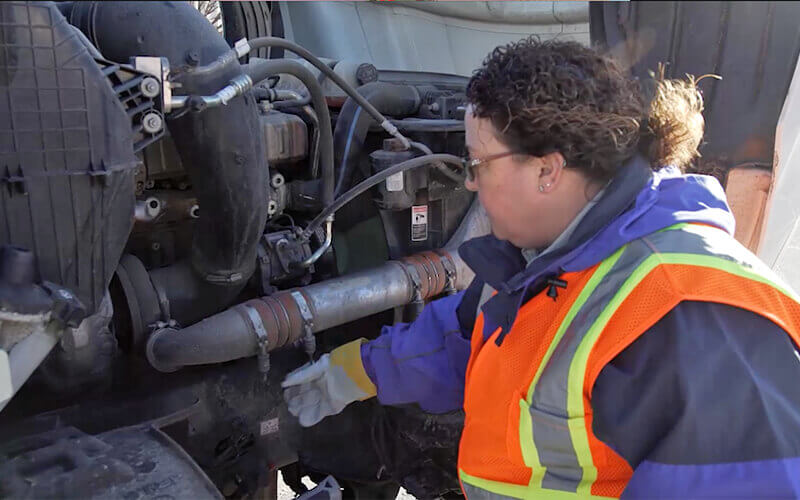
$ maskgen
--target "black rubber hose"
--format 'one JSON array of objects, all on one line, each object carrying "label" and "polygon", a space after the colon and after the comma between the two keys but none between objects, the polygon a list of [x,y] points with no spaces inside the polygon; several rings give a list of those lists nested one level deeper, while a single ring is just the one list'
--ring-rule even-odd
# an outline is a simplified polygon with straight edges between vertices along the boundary
[{"label": "black rubber hose", "polygon": [[294,99],[290,100],[275,101],[271,103],[273,108],[277,110],[282,110],[292,108],[301,108],[311,103],[311,99],[309,95],[298,100]]},{"label": "black rubber hose", "polygon": [[463,120],[445,119],[429,119],[410,118],[401,120],[390,120],[397,127],[400,132],[465,132],[465,124]]},{"label": "black rubber hose", "polygon": [[319,128],[319,144],[322,184],[322,202],[325,207],[334,201],[334,153],[330,114],[321,85],[310,70],[298,62],[290,59],[272,59],[257,61],[245,66],[246,73],[256,82],[266,79],[269,75],[282,74],[289,74],[296,77],[306,86],[311,97],[312,105],[318,116]]},{"label": "black rubber hose", "polygon": [[326,76],[330,79],[343,90],[361,106],[391,135],[407,143],[407,139],[399,133],[394,125],[359,93],[330,67],[303,47],[283,38],[273,37],[260,37],[248,41],[252,51],[253,50],[266,47],[278,47],[293,52],[311,63]]},{"label": "black rubber hose", "polygon": [[303,238],[308,239],[325,220],[328,217],[361,194],[393,175],[403,171],[421,167],[434,162],[439,162],[448,163],[463,168],[463,159],[450,154],[433,154],[414,158],[401,162],[378,173],[366,179],[338,197],[334,203],[328,206],[318,215],[311,222],[306,228],[303,233]]},{"label": "black rubber hose", "polygon": [[[364,155],[363,146],[370,127],[373,122],[373,117],[352,98],[347,98],[339,114],[334,132],[334,140],[335,164],[338,169],[338,175],[335,192],[336,197],[345,189],[349,182],[355,167]],[[384,113],[394,116],[408,116],[417,112],[421,103],[420,95],[413,86],[373,82],[357,88],[357,92],[372,105]]]},{"label": "black rubber hose", "polygon": [[[182,163],[190,178],[201,209],[193,234],[191,266],[198,281],[192,289],[205,296],[201,302],[214,309],[204,311],[190,300],[183,301],[189,308],[185,311],[170,307],[173,317],[184,323],[226,307],[246,283],[255,270],[257,245],[265,225],[267,212],[267,168],[256,101],[248,92],[224,106],[208,109],[201,113],[190,113],[167,122]],[[242,73],[242,69],[235,57],[212,73],[195,73],[194,66],[217,60],[231,50],[217,30],[187,2],[103,2],[76,2],[71,12],[71,21],[81,29],[107,59],[127,64],[132,56],[160,56],[168,58],[175,82],[181,83],[181,93],[188,95],[212,95]],[[168,299],[177,291],[170,285],[165,291]]]},{"label": "black rubber hose", "polygon": [[[464,182],[465,178],[464,174],[459,174],[447,168],[447,166],[442,162],[437,161],[432,163],[432,165],[445,176],[454,182],[460,184]],[[413,148],[417,149],[427,155],[431,155],[434,154],[428,146],[422,143],[413,141],[410,143]]]}]

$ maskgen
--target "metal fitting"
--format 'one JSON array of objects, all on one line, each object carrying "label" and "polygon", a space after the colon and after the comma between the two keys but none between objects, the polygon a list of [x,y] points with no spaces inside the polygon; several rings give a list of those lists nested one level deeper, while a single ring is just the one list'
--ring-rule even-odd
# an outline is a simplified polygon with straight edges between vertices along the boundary
[{"label": "metal fitting", "polygon": [[251,50],[248,40],[246,38],[242,38],[235,43],[233,49],[236,54],[237,58],[241,58],[248,54]]},{"label": "metal fitting", "polygon": [[[198,103],[201,109],[226,105],[229,101],[238,96],[242,95],[253,86],[253,82],[249,75],[241,74],[236,77],[227,85],[214,94],[209,96],[192,97],[193,101],[199,99]],[[175,109],[184,107],[188,104],[190,100],[189,96],[173,96],[170,102],[169,109]]]}]

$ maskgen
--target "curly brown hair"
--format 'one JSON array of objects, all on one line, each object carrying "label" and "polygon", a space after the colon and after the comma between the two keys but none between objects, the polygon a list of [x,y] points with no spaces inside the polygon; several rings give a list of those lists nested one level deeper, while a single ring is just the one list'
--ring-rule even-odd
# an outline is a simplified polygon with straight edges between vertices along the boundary
[{"label": "curly brown hair", "polygon": [[[578,43],[554,40],[542,41],[534,36],[494,49],[472,76],[467,87],[467,97],[475,116],[490,120],[498,133],[498,139],[514,151],[539,157],[558,150],[565,158],[570,167],[580,169],[589,179],[604,182],[611,178],[619,167],[637,152],[640,140],[644,136],[648,155],[654,168],[665,165],[664,161],[682,167],[696,155],[696,149],[702,137],[702,114],[698,136],[697,120],[689,115],[702,112],[702,101],[692,82],[690,93],[687,86],[668,83],[673,81],[661,79],[654,86],[656,98],[651,102],[645,99],[639,86],[614,60]],[[682,123],[691,123],[690,129],[680,131],[674,127]],[[671,99],[689,99],[686,105],[670,103]],[[652,102],[661,114],[651,118]],[[686,150],[680,154],[673,154],[676,147]],[[659,135],[669,129],[671,138]]]}]

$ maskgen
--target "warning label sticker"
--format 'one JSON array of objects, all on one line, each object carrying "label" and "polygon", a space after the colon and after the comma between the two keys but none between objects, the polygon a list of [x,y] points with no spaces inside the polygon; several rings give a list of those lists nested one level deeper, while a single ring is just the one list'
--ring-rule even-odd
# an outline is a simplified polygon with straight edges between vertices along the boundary
[{"label": "warning label sticker", "polygon": [[411,215],[411,241],[423,241],[428,239],[428,205],[421,205],[419,206],[412,206]]}]

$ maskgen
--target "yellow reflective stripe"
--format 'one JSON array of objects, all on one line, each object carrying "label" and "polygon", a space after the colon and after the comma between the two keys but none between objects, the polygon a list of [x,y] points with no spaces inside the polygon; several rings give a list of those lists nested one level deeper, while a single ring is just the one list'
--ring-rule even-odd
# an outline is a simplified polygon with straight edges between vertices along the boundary
[{"label": "yellow reflective stripe", "polygon": [[532,469],[529,486],[540,486],[546,470],[539,462],[538,452],[535,445],[532,433],[533,424],[528,404],[523,400],[519,400],[520,413],[519,424],[520,444],[524,463]]},{"label": "yellow reflective stripe", "polygon": [[489,480],[469,475],[461,469],[459,469],[459,475],[461,480],[471,485],[491,492],[510,497],[524,499],[531,498],[528,487],[526,486]]},{"label": "yellow reflective stripe", "polygon": [[578,494],[569,492],[520,485],[489,480],[469,475],[461,469],[459,469],[459,476],[461,481],[475,487],[503,496],[528,500],[540,499],[555,500],[596,499],[616,498],[602,496]]},{"label": "yellow reflective stripe", "polygon": [[568,379],[568,422],[573,445],[579,464],[584,469],[584,475],[578,487],[578,494],[588,494],[597,476],[597,470],[594,466],[588,439],[588,433],[585,427],[585,419],[579,417],[585,415],[583,392],[585,374],[590,353],[598,337],[620,305],[640,282],[657,266],[663,264],[678,264],[712,268],[771,286],[788,297],[797,301],[796,294],[742,265],[719,257],[686,253],[652,254],[638,267],[624,283],[590,328],[579,346],[571,363]]},{"label": "yellow reflective stripe", "polygon": [[[526,403],[531,404],[534,390],[547,363],[573,319],[597,286],[619,259],[625,247],[622,247],[601,263],[581,291],[578,297],[573,303],[560,325],[539,366],[526,394]],[[546,470],[541,464],[532,433],[532,423],[529,409],[520,400],[520,415],[519,424],[520,446],[524,462],[532,471],[529,487],[541,487],[541,482]]]},{"label": "yellow reflective stripe", "polygon": [[772,271],[764,265],[764,269],[757,271],[732,261],[714,256],[692,254],[672,253],[661,254],[661,259],[663,263],[670,264],[679,264],[713,268],[741,277],[771,286],[784,295],[796,302],[800,302],[800,297],[794,291],[789,288],[775,275],[773,280],[763,274],[767,273],[772,274]]}]

